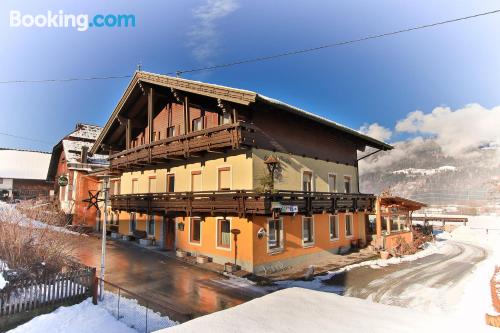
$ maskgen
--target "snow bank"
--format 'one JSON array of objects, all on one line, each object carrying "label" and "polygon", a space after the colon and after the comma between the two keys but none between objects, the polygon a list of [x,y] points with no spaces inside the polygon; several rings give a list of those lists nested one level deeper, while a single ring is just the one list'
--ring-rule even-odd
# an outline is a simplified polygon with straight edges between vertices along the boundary
[{"label": "snow bank", "polygon": [[68,307],[61,307],[51,313],[39,316],[24,324],[8,332],[11,333],[65,333],[69,332],[74,333],[93,333],[97,332],[116,333],[137,333],[137,331],[116,320],[106,309],[100,306],[94,306],[90,298],[79,304]]},{"label": "snow bank", "polygon": [[276,287],[271,287],[267,289],[272,290],[285,288],[297,287],[315,290],[319,290],[328,292],[339,293],[343,292],[343,289],[337,286],[323,283],[323,281],[329,280],[336,275],[358,267],[368,266],[374,269],[376,269],[399,263],[412,261],[434,254],[446,254],[450,247],[444,242],[436,242],[434,243],[428,243],[424,244],[424,249],[412,255],[403,256],[398,258],[394,257],[387,259],[378,259],[366,261],[346,266],[338,270],[328,272],[326,275],[316,277],[311,281],[287,280],[275,282]]},{"label": "snow bank", "polygon": [[178,322],[170,320],[168,316],[163,316],[159,313],[153,311],[139,304],[137,300],[126,298],[121,296],[119,300],[117,294],[105,291],[103,302],[99,302],[99,305],[111,313],[116,320],[118,313],[118,301],[119,303],[119,312],[120,322],[122,322],[128,326],[135,329],[140,332],[144,332],[147,326],[148,332],[180,324]]},{"label": "snow bank", "polygon": [[298,288],[289,288],[253,300],[235,307],[198,318],[177,326],[162,330],[156,333],[195,332],[280,332],[288,333],[297,332],[342,332],[347,333],[370,332],[374,333],[401,332],[463,332],[469,330],[473,332],[496,332],[494,328],[483,327],[479,329],[466,322],[458,322],[449,320],[442,316],[432,315],[409,309],[380,304],[365,300]]}]

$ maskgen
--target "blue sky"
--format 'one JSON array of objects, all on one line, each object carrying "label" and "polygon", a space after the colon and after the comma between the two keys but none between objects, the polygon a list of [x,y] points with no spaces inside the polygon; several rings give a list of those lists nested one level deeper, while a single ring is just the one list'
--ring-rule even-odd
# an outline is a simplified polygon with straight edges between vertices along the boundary
[{"label": "blue sky", "polygon": [[[198,1],[43,1],[3,1],[0,5],[0,81],[9,80],[99,76],[132,74],[141,61],[144,70],[161,73],[326,44],[472,14],[500,8],[497,1],[281,1],[206,0]],[[376,123],[393,130],[397,122],[416,109],[428,113],[440,105],[456,109],[471,103],[478,103],[488,109],[500,105],[500,45],[498,41],[500,30],[500,13],[468,21],[312,53],[203,73],[187,74],[182,77],[252,90],[287,102],[357,129],[364,124]],[[0,135],[0,147],[9,147],[48,150],[78,122],[103,125],[126,87],[128,79],[56,83],[0,84],[1,107],[0,132],[39,139],[48,143],[28,141]],[[60,10],[75,14],[117,14],[128,13],[136,15],[136,27],[124,29],[91,29],[84,33],[71,29],[25,28],[9,28],[9,11],[18,9],[24,14],[38,14]],[[390,139],[401,139],[410,134],[397,132]]]}]

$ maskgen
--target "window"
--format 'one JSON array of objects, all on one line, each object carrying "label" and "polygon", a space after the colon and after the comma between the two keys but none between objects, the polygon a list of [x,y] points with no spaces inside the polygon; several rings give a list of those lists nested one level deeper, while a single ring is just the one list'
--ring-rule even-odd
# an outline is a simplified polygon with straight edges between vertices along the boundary
[{"label": "window", "polygon": [[218,219],[217,222],[218,235],[217,238],[217,246],[223,248],[230,248],[231,237],[230,226],[230,221],[225,219]]},{"label": "window", "polygon": [[112,195],[119,195],[120,193],[120,180],[113,180],[111,183],[111,187],[110,192]]},{"label": "window", "polygon": [[330,239],[331,240],[335,240],[339,238],[338,229],[338,215],[330,215],[329,220]]},{"label": "window", "polygon": [[131,191],[133,195],[134,194],[139,193],[139,189],[138,184],[139,186],[138,179],[132,179],[132,187]]},{"label": "window", "polygon": [[200,118],[193,119],[192,122],[192,131],[199,131],[203,129],[203,117],[198,117]]},{"label": "window", "polygon": [[345,193],[351,193],[351,177],[349,176],[344,176],[344,187]]},{"label": "window", "polygon": [[202,178],[201,171],[192,171],[191,176],[191,191],[201,191],[202,189]]},{"label": "window", "polygon": [[175,192],[175,175],[173,174],[167,174],[166,177],[166,192]]},{"label": "window", "polygon": [[302,226],[303,232],[302,231],[303,240],[303,244],[304,246],[313,244],[314,242],[314,221],[312,217],[303,217],[303,222]]},{"label": "window", "polygon": [[201,241],[201,219],[199,218],[191,218],[190,225],[190,239],[191,243],[200,243]]},{"label": "window", "polygon": [[155,234],[155,219],[154,215],[150,215],[148,219],[147,234],[151,236],[154,236]]},{"label": "window", "polygon": [[271,251],[275,251],[282,250],[283,248],[283,229],[282,220],[280,219],[272,219],[268,220],[268,250]]},{"label": "window", "polygon": [[157,139],[156,138],[157,134],[154,130],[152,137],[152,141],[156,141]]},{"label": "window", "polygon": [[329,173],[328,176],[328,182],[329,192],[334,193],[336,192],[336,175],[334,174]]},{"label": "window", "polygon": [[221,124],[223,125],[227,124],[231,124],[232,122],[232,116],[230,112],[224,112],[221,117]]},{"label": "window", "polygon": [[231,188],[231,171],[230,167],[224,167],[218,169],[218,190],[230,190]]},{"label": "window", "polygon": [[157,191],[156,184],[156,177],[154,176],[150,176],[152,177],[149,177],[148,189],[148,193],[155,193]]},{"label": "window", "polygon": [[130,218],[129,225],[130,233],[134,232],[136,229],[136,213],[134,212],[132,213],[130,213]]},{"label": "window", "polygon": [[171,126],[167,128],[167,137],[173,137],[177,135],[175,126]]},{"label": "window", "polygon": [[302,183],[303,181],[303,191],[307,192],[311,192],[312,190],[312,172],[308,171],[304,171],[303,174]]},{"label": "window", "polygon": [[346,237],[352,237],[353,235],[353,216],[349,214],[346,214],[345,217],[345,225]]}]

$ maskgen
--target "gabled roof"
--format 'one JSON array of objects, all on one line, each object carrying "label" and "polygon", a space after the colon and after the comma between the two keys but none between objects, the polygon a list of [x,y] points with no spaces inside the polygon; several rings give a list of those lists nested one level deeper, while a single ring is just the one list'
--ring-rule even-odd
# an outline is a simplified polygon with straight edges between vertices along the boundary
[{"label": "gabled roof", "polygon": [[81,158],[82,148],[86,147],[90,150],[103,128],[97,125],[83,124],[80,123],[75,126],[75,130],[67,135],[53,147],[52,156],[49,168],[46,176],[48,180],[54,180],[57,170],[59,159],[62,152],[64,153],[67,165],[72,164],[75,168],[83,170],[90,170],[92,165],[102,166],[107,164],[107,155],[99,154],[89,155],[86,165],[81,165]]},{"label": "gabled roof", "polygon": [[4,148],[0,148],[0,178],[24,179],[37,180],[45,180],[51,157],[51,153],[44,152]]},{"label": "gabled roof", "polygon": [[136,71],[125,91],[92,148],[90,153],[96,153],[103,140],[120,113],[125,103],[135,87],[138,83],[143,82],[215,98],[243,105],[249,105],[258,101],[296,114],[356,137],[366,142],[367,145],[381,150],[389,150],[394,147],[386,143],[368,136],[360,132],[337,123],[328,119],[306,111],[275,99],[267,97],[252,91],[201,82],[141,71]]}]

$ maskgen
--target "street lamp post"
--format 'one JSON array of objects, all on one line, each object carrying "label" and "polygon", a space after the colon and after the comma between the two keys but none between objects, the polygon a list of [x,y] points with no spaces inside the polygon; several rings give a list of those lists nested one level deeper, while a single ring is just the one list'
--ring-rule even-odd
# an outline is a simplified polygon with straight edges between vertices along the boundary
[{"label": "street lamp post", "polygon": [[102,225],[102,232],[101,255],[101,268],[100,273],[99,296],[99,300],[103,302],[104,296],[104,286],[105,264],[106,242],[106,231],[108,211],[107,210],[108,205],[109,183],[109,175],[104,175],[103,178],[104,205],[104,217]]}]

